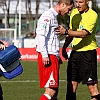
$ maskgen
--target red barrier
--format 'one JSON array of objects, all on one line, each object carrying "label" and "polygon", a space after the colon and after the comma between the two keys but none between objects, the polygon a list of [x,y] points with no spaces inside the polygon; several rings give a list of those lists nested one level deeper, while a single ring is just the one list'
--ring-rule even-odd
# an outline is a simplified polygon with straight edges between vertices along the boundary
[{"label": "red barrier", "polygon": [[[22,56],[21,57],[22,60],[37,60],[38,56],[36,51],[35,48],[19,48],[19,50]],[[97,51],[97,60],[99,60],[100,62],[100,48],[98,48]],[[68,56],[70,56],[71,50],[71,48],[67,48],[66,50],[68,54]],[[60,48],[60,56],[62,60],[66,60],[62,57],[62,48]]]},{"label": "red barrier", "polygon": [[35,48],[19,48],[19,50],[22,56],[21,57],[22,60],[37,60],[38,56],[36,51]]}]

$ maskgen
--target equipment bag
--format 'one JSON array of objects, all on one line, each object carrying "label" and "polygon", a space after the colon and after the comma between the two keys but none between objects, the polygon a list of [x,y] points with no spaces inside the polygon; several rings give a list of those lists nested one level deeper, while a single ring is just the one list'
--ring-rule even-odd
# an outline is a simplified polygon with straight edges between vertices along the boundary
[{"label": "equipment bag", "polygon": [[1,64],[0,63],[0,68],[4,77],[7,79],[11,79],[14,78],[22,73],[23,71],[22,65],[20,64],[14,69],[10,71],[7,72]]},{"label": "equipment bag", "polygon": [[8,48],[7,46],[5,50],[0,50],[0,68],[2,72],[2,75],[7,79],[11,79],[21,74],[23,71],[22,64],[21,66],[20,59],[21,55],[17,47],[13,45],[10,45]]},{"label": "equipment bag", "polygon": [[21,57],[20,53],[17,47],[13,45],[11,45],[7,47],[6,46],[5,50],[0,50],[0,62],[3,67],[5,67],[9,65]]}]

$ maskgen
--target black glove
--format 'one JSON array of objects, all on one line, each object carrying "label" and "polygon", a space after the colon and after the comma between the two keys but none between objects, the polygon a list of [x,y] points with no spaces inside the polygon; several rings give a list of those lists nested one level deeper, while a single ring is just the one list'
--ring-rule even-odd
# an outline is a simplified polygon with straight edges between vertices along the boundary
[{"label": "black glove", "polygon": [[59,60],[59,64],[63,64],[61,57]]},{"label": "black glove", "polygon": [[62,49],[62,56],[67,60],[68,59],[68,55],[65,49]]}]

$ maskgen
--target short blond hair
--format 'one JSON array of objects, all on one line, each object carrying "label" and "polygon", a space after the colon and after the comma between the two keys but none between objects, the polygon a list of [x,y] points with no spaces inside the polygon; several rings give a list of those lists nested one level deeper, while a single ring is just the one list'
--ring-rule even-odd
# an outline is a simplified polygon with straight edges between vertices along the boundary
[{"label": "short blond hair", "polygon": [[65,3],[67,5],[69,5],[74,4],[73,0],[59,0],[58,3],[58,4]]}]

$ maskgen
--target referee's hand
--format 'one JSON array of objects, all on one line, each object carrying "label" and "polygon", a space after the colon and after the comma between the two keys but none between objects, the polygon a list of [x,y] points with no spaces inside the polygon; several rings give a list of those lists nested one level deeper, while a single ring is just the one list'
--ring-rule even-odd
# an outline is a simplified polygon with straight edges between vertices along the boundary
[{"label": "referee's hand", "polygon": [[66,30],[62,25],[59,25],[59,27],[55,29],[56,34],[59,35],[65,34]]}]

